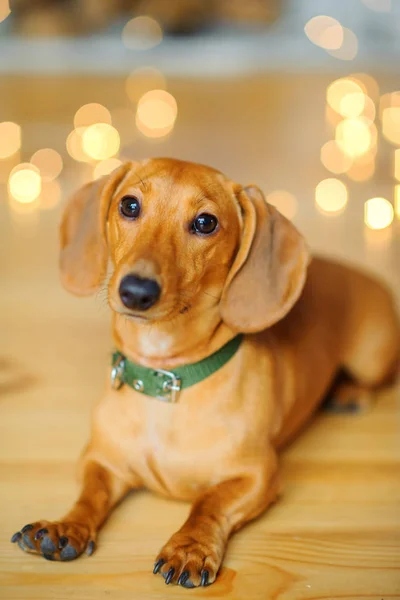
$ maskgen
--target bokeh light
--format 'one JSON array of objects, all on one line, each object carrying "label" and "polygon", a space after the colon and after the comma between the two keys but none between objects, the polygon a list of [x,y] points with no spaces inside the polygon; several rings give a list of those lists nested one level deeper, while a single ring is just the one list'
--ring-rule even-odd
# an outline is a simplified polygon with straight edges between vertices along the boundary
[{"label": "bokeh light", "polygon": [[146,92],[156,89],[166,90],[167,84],[165,76],[158,69],[148,66],[138,68],[131,72],[126,81],[125,88],[129,98],[133,103],[137,103]]},{"label": "bokeh light", "polygon": [[326,169],[333,173],[338,174],[344,173],[349,170],[352,164],[352,158],[345,154],[335,140],[330,140],[323,145],[320,155],[322,163]]},{"label": "bokeh light", "polygon": [[362,0],[363,3],[370,9],[377,12],[389,12],[391,9],[391,0]]},{"label": "bokeh light", "polygon": [[289,192],[285,190],[276,190],[267,195],[267,202],[275,206],[279,211],[282,214],[288,219],[293,219],[297,212],[298,205],[297,200],[295,196]]},{"label": "bokeh light", "polygon": [[351,179],[358,182],[365,181],[369,179],[374,175],[375,169],[375,152],[376,151],[372,150],[367,153],[361,156],[356,158],[346,174]]},{"label": "bokeh light", "polygon": [[400,219],[400,184],[396,185],[395,184],[394,195],[394,199],[395,213],[397,218]]},{"label": "bokeh light", "polygon": [[340,48],[331,50],[327,49],[328,53],[335,58],[348,61],[353,60],[357,56],[358,50],[358,39],[355,33],[351,30],[347,28],[343,28],[343,41]]},{"label": "bokeh light", "polygon": [[0,0],[0,23],[6,19],[9,15],[11,11],[9,4],[9,0]]},{"label": "bokeh light", "polygon": [[103,176],[110,174],[114,170],[119,167],[122,163],[122,161],[116,158],[111,158],[98,163],[94,168],[93,173],[93,179],[97,179]]},{"label": "bokeh light", "polygon": [[372,100],[374,102],[378,101],[380,93],[379,86],[377,82],[374,77],[367,73],[362,72],[349,75],[348,78],[354,81],[361,86],[365,94],[369,96]]},{"label": "bokeh light", "polygon": [[8,186],[9,194],[18,202],[25,204],[33,202],[39,197],[41,190],[41,177],[37,168],[29,163],[23,163],[18,165],[11,171],[8,182]]},{"label": "bokeh light", "polygon": [[90,103],[82,106],[78,109],[74,117],[74,124],[75,128],[82,127],[87,127],[94,124],[99,123],[106,123],[110,125],[112,123],[110,111],[105,107],[98,103]]},{"label": "bokeh light", "polygon": [[20,149],[21,145],[21,130],[20,126],[13,122],[0,122],[0,159],[4,159],[9,157],[16,153]]},{"label": "bokeh light", "polygon": [[338,179],[332,178],[324,179],[316,186],[315,197],[315,202],[318,209],[325,213],[338,213],[342,212],[346,205],[348,200],[348,194],[346,185]]},{"label": "bokeh light", "polygon": [[328,87],[326,97],[328,105],[339,114],[341,114],[341,106],[346,97],[353,94],[358,95],[364,94],[364,90],[358,82],[353,79],[347,78],[341,78],[332,82]]},{"label": "bokeh light", "polygon": [[42,184],[41,190],[39,198],[39,205],[40,209],[45,210],[49,210],[53,208],[58,205],[61,199],[61,188],[60,184],[56,179],[51,181],[44,181]]},{"label": "bokeh light", "polygon": [[173,129],[177,114],[177,104],[175,98],[169,93],[164,90],[152,90],[143,95],[140,99],[138,104],[136,116],[136,124],[139,130],[146,136],[155,138],[165,136]]},{"label": "bokeh light", "polygon": [[89,157],[95,160],[104,160],[112,157],[118,153],[120,146],[120,139],[118,131],[112,126],[106,123],[97,123],[88,127],[83,131],[82,138],[82,149]]},{"label": "bokeh light", "polygon": [[381,96],[379,106],[379,115],[382,120],[384,110],[387,108],[394,107],[400,108],[400,91],[393,91],[395,92],[386,93]]},{"label": "bokeh light", "polygon": [[86,162],[90,160],[90,159],[87,155],[83,149],[83,134],[85,130],[85,127],[78,127],[71,132],[68,136],[66,142],[66,146],[68,154],[75,160],[81,162]]},{"label": "bokeh light", "polygon": [[45,148],[37,151],[31,158],[30,162],[39,169],[42,180],[47,182],[56,179],[61,172],[63,167],[63,161],[61,156],[55,149]]},{"label": "bokeh light", "polygon": [[394,153],[394,176],[399,182],[400,180],[400,149],[396,149]]},{"label": "bokeh light", "polygon": [[364,221],[367,226],[372,229],[383,229],[387,227],[392,223],[394,216],[394,212],[392,204],[387,199],[380,197],[376,197],[366,201],[364,208]]},{"label": "bokeh light", "polygon": [[321,15],[314,17],[307,22],[304,28],[305,33],[311,42],[320,47],[329,50],[338,50],[342,45],[344,37],[343,28],[337,20],[329,16]]},{"label": "bokeh light", "polygon": [[122,32],[122,41],[127,48],[134,50],[148,50],[158,45],[163,40],[163,32],[159,23],[154,19],[148,16],[138,16],[127,22]]},{"label": "bokeh light", "polygon": [[365,101],[366,95],[362,92],[353,93],[347,94],[341,99],[339,108],[339,112],[342,117],[349,118],[354,118],[358,117],[363,114],[365,106],[366,100]]},{"label": "bokeh light", "polygon": [[400,145],[400,106],[391,106],[384,109],[382,115],[382,133],[385,138],[392,143],[396,145]]},{"label": "bokeh light", "polygon": [[365,118],[358,118],[356,119],[346,119],[340,122],[336,128],[335,139],[338,145],[345,154],[351,157],[359,156],[369,151],[376,141],[377,135],[375,126],[370,124]]}]

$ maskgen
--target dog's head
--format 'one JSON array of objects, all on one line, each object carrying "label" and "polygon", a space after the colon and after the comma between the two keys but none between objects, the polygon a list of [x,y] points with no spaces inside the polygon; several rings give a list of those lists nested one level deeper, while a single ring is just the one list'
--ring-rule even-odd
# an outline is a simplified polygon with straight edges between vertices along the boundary
[{"label": "dog's head", "polygon": [[282,318],[298,299],[304,284],[308,260],[308,253],[303,239],[294,226],[273,207],[266,203],[261,191],[256,186],[242,187],[212,168],[170,159],[152,159],[147,161],[126,163],[108,176],[86,185],[75,194],[67,205],[61,225],[61,267],[62,281],[68,290],[78,295],[89,295],[97,290],[106,276],[108,259],[112,262],[113,270],[109,285],[109,301],[112,309],[139,321],[167,321],[185,312],[198,316],[212,306],[219,306],[222,319],[235,331],[250,332],[262,330]]}]

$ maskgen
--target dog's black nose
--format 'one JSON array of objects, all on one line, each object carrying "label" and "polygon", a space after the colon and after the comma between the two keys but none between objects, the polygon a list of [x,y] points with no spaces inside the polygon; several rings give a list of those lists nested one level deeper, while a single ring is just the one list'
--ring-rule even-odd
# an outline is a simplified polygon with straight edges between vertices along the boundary
[{"label": "dog's black nose", "polygon": [[142,278],[134,275],[127,275],[120,282],[119,290],[120,298],[125,306],[130,309],[144,311],[154,305],[159,298],[161,291],[159,284],[155,280]]}]

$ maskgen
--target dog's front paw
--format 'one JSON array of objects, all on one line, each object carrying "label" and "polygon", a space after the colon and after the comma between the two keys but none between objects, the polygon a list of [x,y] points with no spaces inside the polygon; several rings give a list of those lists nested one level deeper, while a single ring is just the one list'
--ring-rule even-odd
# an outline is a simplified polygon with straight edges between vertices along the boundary
[{"label": "dog's front paw", "polygon": [[95,543],[88,526],[73,522],[57,522],[40,521],[26,525],[12,536],[11,542],[18,544],[20,548],[26,552],[42,555],[46,560],[54,560],[69,561],[75,559],[85,551],[88,555],[92,554],[95,548]]},{"label": "dog's front paw", "polygon": [[155,562],[153,574],[160,573],[164,578],[166,584],[175,583],[187,588],[209,585],[215,581],[223,556],[223,548],[218,548],[219,544],[212,539],[205,539],[204,533],[197,535],[195,531],[191,534],[186,534],[179,532],[172,536],[168,543],[161,550]]}]

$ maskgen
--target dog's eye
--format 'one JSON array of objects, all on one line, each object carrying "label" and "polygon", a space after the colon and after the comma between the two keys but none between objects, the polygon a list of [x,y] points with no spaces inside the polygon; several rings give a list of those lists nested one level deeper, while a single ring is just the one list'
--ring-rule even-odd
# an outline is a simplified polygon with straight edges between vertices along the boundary
[{"label": "dog's eye", "polygon": [[218,221],[216,217],[210,214],[206,213],[202,213],[196,217],[192,224],[191,229],[194,233],[205,234],[210,234],[215,231],[218,224]]},{"label": "dog's eye", "polygon": [[125,218],[130,219],[134,219],[138,218],[141,209],[139,200],[133,196],[124,196],[120,202],[120,212]]}]

